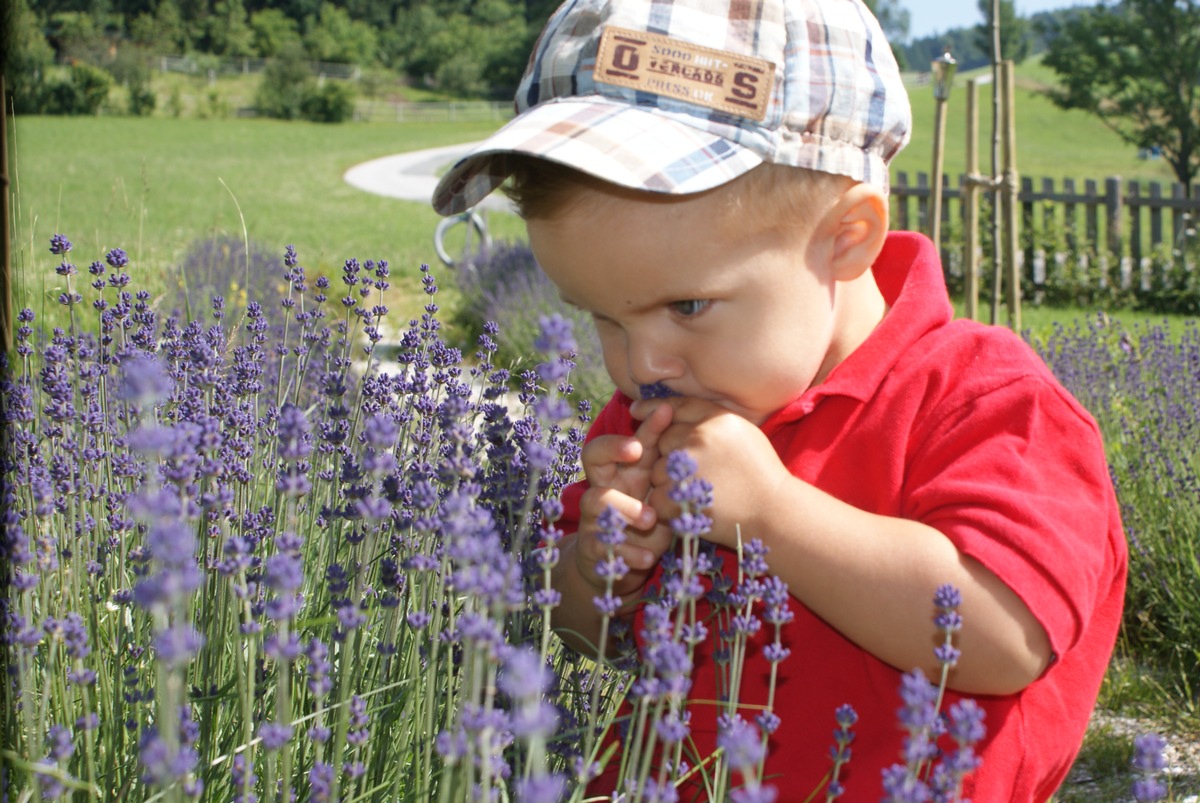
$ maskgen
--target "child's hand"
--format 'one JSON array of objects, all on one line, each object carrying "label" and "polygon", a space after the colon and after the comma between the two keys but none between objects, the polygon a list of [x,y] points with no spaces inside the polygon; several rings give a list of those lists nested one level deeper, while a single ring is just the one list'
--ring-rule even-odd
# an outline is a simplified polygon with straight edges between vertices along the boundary
[{"label": "child's hand", "polygon": [[713,485],[713,506],[708,512],[714,523],[707,540],[735,549],[739,524],[745,540],[751,538],[760,527],[757,522],[770,515],[778,503],[774,490],[792,477],[767,438],[758,427],[744,418],[714,403],[694,398],[637,401],[632,408],[634,418],[645,422],[658,419],[664,407],[672,409],[671,421],[658,440],[659,458],[651,473],[652,492],[649,500],[661,521],[668,522],[681,511],[668,495],[671,485],[666,469],[666,458],[671,452],[683,449],[697,462],[696,475]]},{"label": "child's hand", "polygon": [[652,491],[652,473],[661,456],[658,446],[660,436],[671,420],[670,408],[666,408],[646,416],[633,437],[606,435],[593,439],[583,448],[582,463],[589,487],[581,499],[581,519],[574,546],[574,556],[581,575],[596,589],[605,589],[605,580],[596,575],[595,565],[606,558],[607,547],[597,540],[598,518],[610,506],[628,521],[627,541],[615,550],[624,560],[631,571],[614,586],[614,593],[622,596],[635,592],[645,584],[659,558],[670,546],[670,529],[658,517],[654,507],[646,502]]}]

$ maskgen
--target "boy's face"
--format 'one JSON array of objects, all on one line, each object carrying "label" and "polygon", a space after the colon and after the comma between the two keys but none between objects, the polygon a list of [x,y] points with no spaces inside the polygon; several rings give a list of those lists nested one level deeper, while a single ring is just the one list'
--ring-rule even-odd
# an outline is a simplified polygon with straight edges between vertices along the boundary
[{"label": "boy's face", "polygon": [[757,424],[825,377],[849,351],[839,336],[838,293],[819,236],[810,238],[811,226],[738,228],[746,213],[731,210],[731,184],[707,193],[668,201],[581,188],[564,210],[549,219],[533,218],[527,222],[530,243],[540,264],[566,301],[592,314],[597,328],[608,373],[620,390],[636,400],[640,386],[659,382],[680,395],[709,400]]}]

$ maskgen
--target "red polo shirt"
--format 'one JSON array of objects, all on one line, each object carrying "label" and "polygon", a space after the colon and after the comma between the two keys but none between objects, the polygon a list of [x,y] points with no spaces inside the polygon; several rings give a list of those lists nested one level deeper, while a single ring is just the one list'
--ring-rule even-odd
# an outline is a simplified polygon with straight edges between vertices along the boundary
[{"label": "red polo shirt", "polygon": [[[1030,348],[1008,330],[954,319],[933,244],[918,234],[892,233],[872,272],[891,310],[870,337],[825,379],[767,420],[762,427],[792,474],[865,511],[924,522],[943,533],[959,550],[981,562],[1020,596],[1047,631],[1056,658],[1041,678],[1016,695],[975,698],[986,710],[987,738],[978,746],[984,762],[963,794],[983,803],[1046,800],[1062,782],[1081,743],[1120,623],[1126,572],[1126,544],[1098,430],[1090,415],[1066,392]],[[835,707],[848,702],[859,714],[852,759],[842,772],[846,801],[878,801],[881,770],[899,761],[902,734],[896,721],[900,672],[849,641],[792,598],[795,621],[784,628],[784,640],[793,652],[780,666],[775,708],[783,723],[771,739],[766,771],[784,801],[805,800],[829,772]],[[769,665],[759,652],[769,627],[747,657],[741,700],[750,705],[765,704]],[[628,398],[618,393],[600,412],[588,435],[634,433]],[[697,646],[692,700],[715,700],[716,677],[710,644]],[[715,747],[715,708],[693,705],[691,734],[703,756]],[[566,489],[564,526],[571,532],[577,520],[582,484]],[[695,789],[682,791],[681,800],[704,799]],[[726,572],[733,572],[734,556],[726,552]]]}]

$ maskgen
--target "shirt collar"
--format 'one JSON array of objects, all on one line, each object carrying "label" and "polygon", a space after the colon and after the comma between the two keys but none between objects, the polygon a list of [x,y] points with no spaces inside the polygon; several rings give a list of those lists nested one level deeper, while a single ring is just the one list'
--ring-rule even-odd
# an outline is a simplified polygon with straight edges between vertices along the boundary
[{"label": "shirt collar", "polygon": [[949,300],[939,258],[932,242],[922,235],[911,232],[893,232],[888,235],[883,248],[872,269],[877,284],[889,308],[888,313],[865,341],[831,371],[824,382],[811,388],[765,421],[761,428],[768,433],[782,425],[798,419],[812,411],[821,399],[831,396],[846,396],[862,401],[869,399],[893,367],[919,339],[930,331],[948,323],[953,318],[953,308]]}]

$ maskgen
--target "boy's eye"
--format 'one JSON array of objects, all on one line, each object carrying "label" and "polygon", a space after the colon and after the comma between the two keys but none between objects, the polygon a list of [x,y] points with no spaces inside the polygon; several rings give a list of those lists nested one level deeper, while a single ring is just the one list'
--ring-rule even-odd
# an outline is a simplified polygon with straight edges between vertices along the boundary
[{"label": "boy's eye", "polygon": [[702,312],[711,304],[711,300],[699,299],[691,299],[674,302],[668,305],[672,311],[681,316],[686,317],[691,317],[697,315]]}]

